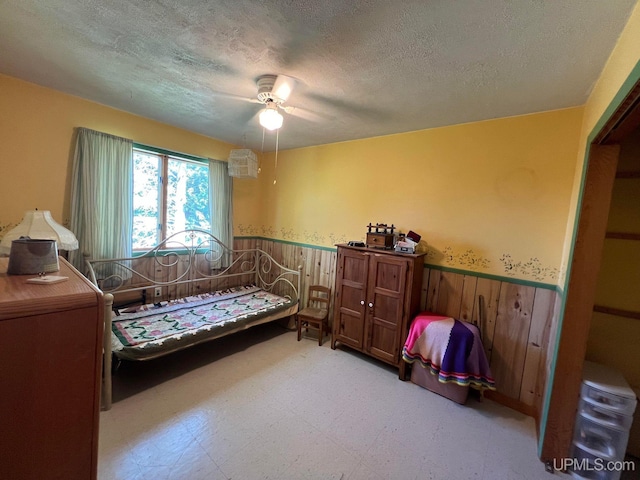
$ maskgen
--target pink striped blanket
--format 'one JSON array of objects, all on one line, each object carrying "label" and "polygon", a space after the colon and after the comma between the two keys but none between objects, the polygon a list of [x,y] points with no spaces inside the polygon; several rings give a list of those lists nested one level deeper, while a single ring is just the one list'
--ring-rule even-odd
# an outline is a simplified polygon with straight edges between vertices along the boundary
[{"label": "pink striped blanket", "polygon": [[438,380],[443,383],[448,383],[452,382],[462,386],[469,386],[481,390],[486,389],[495,390],[495,383],[482,344],[479,330],[475,325],[448,317],[422,311],[413,321],[403,351],[403,360],[409,363],[418,364],[429,369],[431,373],[438,376]]}]

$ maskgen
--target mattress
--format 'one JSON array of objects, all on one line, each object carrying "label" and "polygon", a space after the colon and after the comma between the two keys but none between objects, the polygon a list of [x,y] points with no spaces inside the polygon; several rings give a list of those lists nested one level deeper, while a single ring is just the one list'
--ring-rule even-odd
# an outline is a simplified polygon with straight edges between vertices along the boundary
[{"label": "mattress", "polygon": [[143,360],[157,357],[204,341],[211,340],[253,325],[291,314],[297,305],[289,299],[262,290],[255,286],[249,285],[155,304],[130,307],[114,312],[111,336],[113,353],[119,358],[133,360]]}]

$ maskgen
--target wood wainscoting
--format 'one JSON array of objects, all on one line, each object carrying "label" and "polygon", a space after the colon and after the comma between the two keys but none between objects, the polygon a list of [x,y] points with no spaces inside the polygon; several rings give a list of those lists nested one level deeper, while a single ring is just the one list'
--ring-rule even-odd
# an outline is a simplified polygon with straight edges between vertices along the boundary
[{"label": "wood wainscoting", "polygon": [[[554,345],[560,301],[557,292],[545,286],[535,286],[527,282],[466,272],[460,273],[424,265],[420,309],[472,322],[479,321],[479,297],[484,297],[484,324],[482,328],[483,343],[497,386],[497,392],[486,392],[487,397],[535,418],[539,422],[545,390],[551,367],[551,353]],[[309,285],[322,285],[330,288],[333,297],[335,290],[337,251],[326,247],[315,247],[255,237],[234,238],[234,250],[261,248],[285,267],[295,269],[302,265],[300,301],[302,305],[306,305]],[[164,300],[232,286],[227,279],[223,281],[213,280],[188,288],[183,285],[161,288],[161,295],[157,298],[151,290],[147,292],[147,300]],[[136,260],[135,268],[149,278],[160,281],[167,275],[178,276],[186,266],[179,262],[171,269],[159,269],[155,261],[148,258]],[[252,277],[248,275],[237,279],[235,284],[252,282]],[[135,276],[127,282],[133,284],[145,284],[144,280]],[[333,300],[330,305],[329,320],[333,319]],[[117,298],[120,303],[133,299]]]},{"label": "wood wainscoting", "polygon": [[492,279],[476,276],[471,272],[464,274],[444,271],[426,267],[422,305],[425,309],[474,323],[479,321],[479,297],[484,296],[484,324],[482,330],[483,343],[497,386],[497,392],[487,392],[487,397],[534,417],[538,420],[550,367],[549,347],[553,345],[557,324],[559,300],[557,292],[551,289],[520,284],[513,281]]},{"label": "wood wainscoting", "polygon": [[[420,308],[471,322],[479,320],[479,297],[483,295],[485,307],[484,324],[482,330],[483,343],[497,384],[497,392],[488,392],[487,397],[521,412],[534,417],[538,421],[550,368],[549,349],[554,346],[559,304],[558,293],[552,289],[507,279],[490,279],[472,272],[458,273],[425,266]],[[328,285],[334,293],[337,254],[335,250],[307,246],[262,238],[236,238],[234,244],[234,249],[259,248],[271,254],[277,261],[289,268],[302,267],[302,283],[301,302],[306,302],[308,286],[312,284]],[[333,301],[328,318],[333,319]]]}]

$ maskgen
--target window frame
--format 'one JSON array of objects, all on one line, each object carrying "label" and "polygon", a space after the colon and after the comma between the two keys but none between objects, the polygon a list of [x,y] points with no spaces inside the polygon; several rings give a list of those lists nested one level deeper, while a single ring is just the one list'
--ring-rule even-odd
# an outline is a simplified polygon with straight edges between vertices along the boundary
[{"label": "window frame", "polygon": [[[134,142],[133,145],[133,155],[137,152],[156,155],[160,158],[159,179],[159,196],[158,209],[159,209],[156,228],[156,241],[154,246],[148,247],[135,247],[134,242],[133,234],[131,240],[131,247],[134,255],[141,255],[160,244],[167,239],[167,230],[168,186],[169,162],[171,159],[187,163],[204,164],[209,170],[210,166],[210,159],[163,149]],[[161,250],[163,252],[181,250],[167,246]],[[209,203],[211,200],[210,183],[206,187],[209,197]],[[133,173],[134,184],[135,186],[135,169]]]}]

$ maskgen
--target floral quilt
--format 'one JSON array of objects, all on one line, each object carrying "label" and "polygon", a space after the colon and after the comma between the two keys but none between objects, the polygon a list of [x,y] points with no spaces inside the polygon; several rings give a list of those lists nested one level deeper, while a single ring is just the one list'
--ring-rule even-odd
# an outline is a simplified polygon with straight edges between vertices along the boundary
[{"label": "floral quilt", "polygon": [[157,347],[168,341],[174,341],[223,328],[233,328],[234,324],[243,320],[290,304],[289,299],[272,294],[253,286],[234,288],[211,294],[206,294],[165,302],[160,305],[147,305],[121,310],[119,315],[113,317],[112,328],[113,349],[118,352],[124,349]]}]

